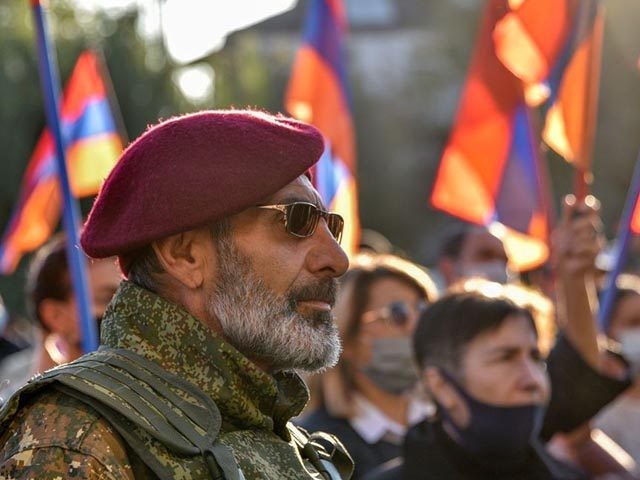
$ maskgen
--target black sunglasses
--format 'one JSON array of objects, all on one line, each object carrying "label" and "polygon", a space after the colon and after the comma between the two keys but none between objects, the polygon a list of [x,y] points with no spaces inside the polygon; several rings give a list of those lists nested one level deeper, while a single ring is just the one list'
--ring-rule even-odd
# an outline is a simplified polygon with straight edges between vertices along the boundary
[{"label": "black sunglasses", "polygon": [[344,226],[344,219],[338,214],[321,210],[316,205],[306,202],[295,202],[288,204],[262,205],[255,207],[261,209],[278,210],[284,214],[284,221],[287,232],[297,237],[305,238],[313,235],[319,222],[320,218],[324,218],[327,224],[329,230],[337,242],[340,242]]},{"label": "black sunglasses", "polygon": [[370,323],[381,319],[387,323],[400,328],[405,327],[411,318],[418,318],[427,307],[427,303],[421,300],[416,304],[412,304],[402,301],[395,301],[379,309],[366,312],[363,315],[363,323]]}]

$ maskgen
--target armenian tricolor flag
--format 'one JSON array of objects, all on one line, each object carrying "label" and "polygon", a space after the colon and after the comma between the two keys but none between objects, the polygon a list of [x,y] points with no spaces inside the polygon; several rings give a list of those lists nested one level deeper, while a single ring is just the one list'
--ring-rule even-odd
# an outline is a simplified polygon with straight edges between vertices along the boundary
[{"label": "armenian tricolor flag", "polygon": [[512,0],[504,2],[505,15],[497,21],[493,34],[496,55],[507,68],[524,83],[526,100],[529,105],[537,106],[550,98],[549,78],[553,71],[555,75],[561,73],[560,66],[562,58],[570,53],[567,46],[570,39],[579,0]]},{"label": "armenian tricolor flag", "polygon": [[[93,52],[87,51],[80,55],[64,92],[61,110],[62,131],[67,151],[67,165],[72,191],[77,196],[87,196],[97,193],[103,180],[115,164],[122,149],[122,141],[118,133],[97,58]],[[40,138],[31,157],[23,179],[19,199],[0,242],[0,272],[6,274],[13,272],[23,254],[40,246],[50,237],[60,217],[62,200],[58,182],[54,140],[49,130],[45,129]]]},{"label": "armenian tricolor flag", "polygon": [[[581,0],[577,8],[570,37],[565,46],[565,50],[553,70],[549,79],[551,94],[546,107],[547,111],[543,137],[546,143],[575,167],[587,181],[590,174],[596,123],[604,23],[603,10],[598,0]],[[581,196],[585,192],[575,192]]]},{"label": "armenian tricolor flag", "polygon": [[486,6],[454,127],[443,154],[431,196],[431,202],[435,207],[472,223],[499,227],[513,268],[527,270],[544,262],[548,256],[548,218],[547,193],[539,168],[538,136],[534,128],[525,95],[525,84],[505,66],[496,53],[495,28],[509,11],[507,0],[490,0]]},{"label": "armenian tricolor flag", "polygon": [[329,209],[343,215],[345,223],[342,245],[349,254],[356,253],[359,237],[359,220],[357,200],[355,147],[355,137],[346,78],[346,65],[344,47],[344,39],[347,28],[346,14],[341,0],[312,0],[306,22],[303,43],[296,58],[285,97],[285,107],[293,116],[316,126],[324,134],[326,145],[325,151],[315,168],[314,183]]},{"label": "armenian tricolor flag", "polygon": [[[508,68],[525,83],[529,105],[534,106],[542,104],[544,112],[543,138],[547,144],[574,166],[583,177],[589,175],[596,119],[604,19],[603,10],[598,0],[521,0],[517,2],[509,2],[513,9],[497,25],[495,34],[497,54]],[[580,196],[586,192],[575,192]]]},{"label": "armenian tricolor flag", "polygon": [[639,198],[635,205],[630,227],[632,232],[636,235],[640,235],[640,198]]}]

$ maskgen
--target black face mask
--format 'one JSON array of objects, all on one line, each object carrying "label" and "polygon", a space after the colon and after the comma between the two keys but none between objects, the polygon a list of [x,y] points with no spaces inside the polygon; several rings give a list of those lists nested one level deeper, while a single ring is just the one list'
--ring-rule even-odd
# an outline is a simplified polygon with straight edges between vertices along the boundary
[{"label": "black face mask", "polygon": [[448,374],[441,370],[443,375],[462,397],[465,401],[469,410],[470,418],[469,424],[463,428],[459,427],[451,417],[447,409],[439,405],[439,409],[448,427],[452,429],[455,436],[454,440],[471,453],[482,456],[497,457],[511,457],[524,454],[531,445],[531,441],[538,437],[541,429],[546,406],[534,404],[521,406],[505,407],[488,404],[477,400],[471,396]]}]

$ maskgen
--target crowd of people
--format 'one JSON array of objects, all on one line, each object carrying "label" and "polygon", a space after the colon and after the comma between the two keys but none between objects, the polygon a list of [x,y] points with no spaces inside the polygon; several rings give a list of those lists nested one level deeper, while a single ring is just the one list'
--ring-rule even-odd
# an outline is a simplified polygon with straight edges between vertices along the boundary
[{"label": "crowd of people", "polygon": [[339,244],[345,218],[328,211],[312,184],[312,169],[324,149],[322,137],[312,126],[280,116],[241,110],[203,112],[170,119],[152,127],[129,146],[105,182],[82,231],[81,245],[88,256],[93,313],[102,333],[100,350],[83,355],[63,235],[54,238],[33,257],[25,287],[28,309],[37,334],[32,346],[22,349],[11,342],[8,314],[0,308],[0,403],[0,478],[75,478],[108,479],[147,478],[517,480],[640,479],[640,277],[627,273],[619,277],[614,309],[606,331],[597,330],[597,298],[606,274],[596,267],[603,241],[597,200],[568,198],[552,239],[552,255],[542,274],[513,272],[502,241],[483,226],[465,226],[444,234],[438,262],[430,270],[392,252],[392,245],[377,234],[350,262]]}]

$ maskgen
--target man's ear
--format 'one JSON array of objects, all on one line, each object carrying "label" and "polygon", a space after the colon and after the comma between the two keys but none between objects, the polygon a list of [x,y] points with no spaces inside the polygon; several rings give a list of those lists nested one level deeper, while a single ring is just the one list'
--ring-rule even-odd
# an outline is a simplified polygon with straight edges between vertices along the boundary
[{"label": "man's ear", "polygon": [[202,228],[188,231],[173,235],[152,243],[152,247],[158,259],[166,273],[189,289],[197,289],[202,287],[206,274],[207,263],[211,261],[213,243],[210,230]]},{"label": "man's ear", "polygon": [[459,426],[463,427],[467,425],[470,419],[470,414],[467,405],[455,389],[436,367],[427,367],[424,371],[422,375],[423,382],[428,389],[434,399],[439,405],[447,410],[452,418]]}]

